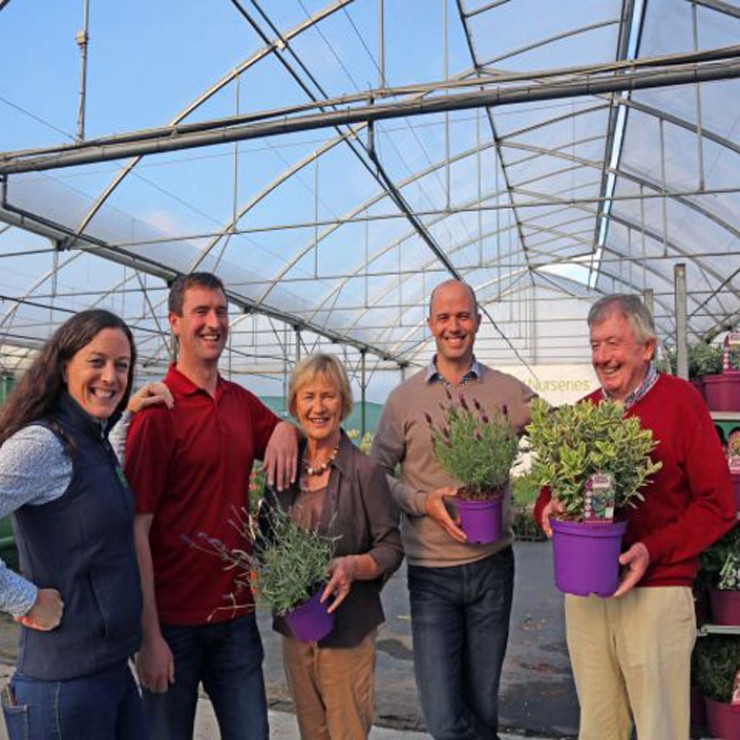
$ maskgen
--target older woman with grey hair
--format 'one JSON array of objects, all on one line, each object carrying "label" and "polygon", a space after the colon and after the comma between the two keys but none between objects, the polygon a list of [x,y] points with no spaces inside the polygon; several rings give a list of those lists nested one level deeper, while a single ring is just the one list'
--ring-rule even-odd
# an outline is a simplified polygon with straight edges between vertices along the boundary
[{"label": "older woman with grey hair", "polygon": [[300,361],[291,376],[287,406],[306,436],[300,451],[300,476],[291,488],[274,494],[278,502],[301,526],[338,537],[322,599],[336,616],[333,630],[319,642],[303,643],[295,639],[283,618],[275,616],[274,628],[283,635],[283,658],[287,681],[295,702],[300,734],[306,740],[352,740],[368,737],[374,712],[374,673],[377,626],[385,620],[379,594],[384,583],[399,566],[403,557],[396,510],[384,473],[378,465],[354,445],[340,426],[352,410],[352,393],[343,365],[333,355],[317,354]]}]

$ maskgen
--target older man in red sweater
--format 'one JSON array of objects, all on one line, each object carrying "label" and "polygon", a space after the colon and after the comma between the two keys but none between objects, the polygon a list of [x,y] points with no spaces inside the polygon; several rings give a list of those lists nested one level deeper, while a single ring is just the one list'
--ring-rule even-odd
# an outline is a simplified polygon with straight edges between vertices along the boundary
[{"label": "older man in red sweater", "polygon": [[[626,416],[637,416],[658,442],[652,457],[663,465],[644,490],[645,500],[637,509],[625,511],[628,524],[620,563],[625,567],[621,583],[612,598],[565,596],[567,641],[581,710],[579,740],[630,740],[633,721],[640,740],[675,740],[689,737],[690,656],[697,636],[691,587],[700,553],[732,527],[736,518],[729,473],[712,420],[698,393],[687,381],[657,373],[651,364],[657,340],[651,316],[637,296],[610,295],[595,303],[588,316],[593,363],[601,388],[586,398],[595,403],[607,398],[623,402]],[[561,508],[543,489],[535,508],[535,519],[550,536],[549,516]]]}]

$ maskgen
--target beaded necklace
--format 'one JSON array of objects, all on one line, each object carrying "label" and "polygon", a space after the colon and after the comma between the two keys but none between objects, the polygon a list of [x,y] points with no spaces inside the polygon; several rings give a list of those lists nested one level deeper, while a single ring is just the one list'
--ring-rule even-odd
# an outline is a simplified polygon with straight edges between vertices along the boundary
[{"label": "beaded necklace", "polygon": [[330,466],[335,459],[338,453],[338,444],[332,452],[329,457],[328,457],[315,467],[311,466],[306,459],[301,459],[301,466],[304,473],[308,476],[319,476],[329,469]]}]

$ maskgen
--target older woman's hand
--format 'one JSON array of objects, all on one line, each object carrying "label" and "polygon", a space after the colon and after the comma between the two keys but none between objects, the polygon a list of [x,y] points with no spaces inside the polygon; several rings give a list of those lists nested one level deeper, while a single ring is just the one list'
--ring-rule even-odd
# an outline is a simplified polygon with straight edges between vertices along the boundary
[{"label": "older woman's hand", "polygon": [[357,578],[357,556],[352,555],[335,558],[330,562],[327,569],[330,576],[330,579],[321,597],[321,603],[324,603],[330,596],[334,595],[334,599],[328,608],[329,613],[333,613],[349,594],[352,582]]}]

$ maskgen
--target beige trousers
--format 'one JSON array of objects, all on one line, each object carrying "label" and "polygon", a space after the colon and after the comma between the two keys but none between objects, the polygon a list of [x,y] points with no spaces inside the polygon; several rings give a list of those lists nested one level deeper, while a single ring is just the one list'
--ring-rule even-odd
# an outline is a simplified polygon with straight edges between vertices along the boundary
[{"label": "beige trousers", "polygon": [[629,740],[634,719],[638,740],[686,740],[689,736],[690,657],[696,637],[695,613],[691,591],[688,587],[634,588],[620,599],[566,595],[565,604],[567,641],[581,710],[579,740]]},{"label": "beige trousers", "polygon": [[303,740],[364,740],[368,737],[374,716],[375,692],[374,672],[375,668],[375,644],[378,629],[374,629],[354,648],[319,648],[316,642],[303,643],[291,638],[283,637],[283,661],[287,682],[295,703],[300,735]]}]

